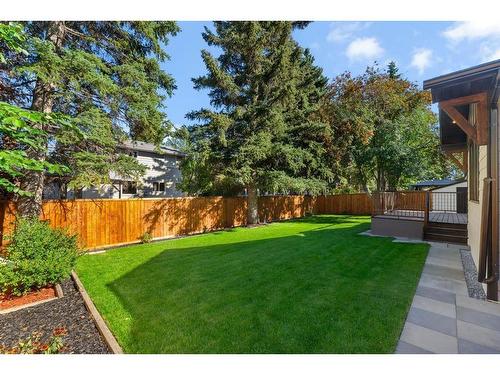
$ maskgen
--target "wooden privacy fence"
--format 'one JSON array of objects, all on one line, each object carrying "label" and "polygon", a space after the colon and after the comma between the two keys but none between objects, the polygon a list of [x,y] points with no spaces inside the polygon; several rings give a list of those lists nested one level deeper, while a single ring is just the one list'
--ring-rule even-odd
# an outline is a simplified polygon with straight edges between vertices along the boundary
[{"label": "wooden privacy fence", "polygon": [[[220,197],[187,197],[189,198],[139,199],[52,200],[43,202],[41,219],[48,220],[53,227],[66,228],[72,233],[77,233],[82,247],[92,249],[138,242],[143,234],[148,232],[156,239],[199,233],[246,225],[247,201],[245,197],[224,198]],[[364,194],[346,194],[340,195],[312,197],[308,196],[267,196],[259,198],[259,216],[262,223],[301,217],[309,214],[345,214],[370,215],[372,210],[371,196]],[[15,218],[15,206],[12,202],[0,201],[0,245],[2,245],[2,237],[12,231]]]}]

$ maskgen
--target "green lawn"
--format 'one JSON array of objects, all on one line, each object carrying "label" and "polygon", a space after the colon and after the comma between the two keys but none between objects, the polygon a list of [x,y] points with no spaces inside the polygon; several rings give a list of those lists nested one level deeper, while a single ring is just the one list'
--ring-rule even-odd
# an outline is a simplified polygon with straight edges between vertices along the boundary
[{"label": "green lawn", "polygon": [[98,255],[85,255],[78,260],[77,272],[99,310],[126,352],[137,353],[390,353],[394,351],[428,251],[428,245],[392,243],[390,238],[365,237],[357,234],[369,228],[369,217],[326,215],[272,224],[255,228],[241,228],[172,240],[117,249]]}]

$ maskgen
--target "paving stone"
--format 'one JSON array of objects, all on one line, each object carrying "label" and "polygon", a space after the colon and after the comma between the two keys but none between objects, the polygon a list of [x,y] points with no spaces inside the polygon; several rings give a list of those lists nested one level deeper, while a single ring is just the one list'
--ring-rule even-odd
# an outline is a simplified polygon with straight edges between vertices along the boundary
[{"label": "paving stone", "polygon": [[[454,303],[448,303],[442,302],[438,300],[425,297],[419,295],[415,295],[412,303],[412,307],[442,315],[451,318],[456,319],[456,309]],[[453,302],[455,300],[453,297]]]},{"label": "paving stone", "polygon": [[428,351],[435,353],[442,353],[453,354],[458,353],[458,347],[457,338],[408,322],[407,322],[403,330],[400,340]]},{"label": "paving stone", "polygon": [[478,325],[482,327],[492,329],[500,332],[500,316],[490,314],[460,306],[457,306],[457,319],[474,324]]},{"label": "paving stone", "polygon": [[428,256],[426,260],[426,264],[431,264],[439,266],[451,268],[459,270],[463,272],[463,268],[462,261],[459,259],[452,259],[454,260],[438,258],[430,256]]},{"label": "paving stone", "polygon": [[414,239],[403,237],[395,237],[395,238],[393,241],[393,242],[398,243],[413,243],[420,244],[427,243],[427,242],[422,240]]},{"label": "paving stone", "polygon": [[417,308],[411,308],[408,314],[407,318],[407,322],[413,323],[420,326],[439,332],[452,336],[457,336],[456,319],[445,316],[424,310]]},{"label": "paving stone", "polygon": [[458,339],[458,343],[459,353],[462,354],[496,354],[500,353],[500,350],[481,345],[462,339]]},{"label": "paving stone", "polygon": [[497,316],[500,316],[500,304],[476,299],[465,296],[461,296],[457,295],[456,302],[457,306],[460,306],[485,313]]},{"label": "paving stone", "polygon": [[453,293],[429,287],[424,286],[420,284],[417,288],[416,295],[422,296],[431,299],[446,303],[455,304],[456,295]]},{"label": "paving stone", "polygon": [[464,270],[458,270],[453,268],[430,264],[426,264],[424,267],[422,272],[426,274],[437,276],[441,277],[460,281],[464,281],[465,277],[463,271]]},{"label": "paving stone", "polygon": [[454,244],[442,242],[438,242],[428,241],[428,242],[431,246],[432,247],[443,249],[458,250],[465,249],[469,250],[470,249],[468,245],[460,244]]},{"label": "paving stone", "polygon": [[433,353],[429,351],[418,347],[414,345],[407,343],[403,341],[399,341],[398,345],[395,352],[397,354],[431,354]]},{"label": "paving stone", "polygon": [[433,257],[443,259],[452,260],[460,260],[460,254],[458,250],[452,250],[445,248],[440,249],[440,248],[431,247],[428,254]]},{"label": "paving stone", "polygon": [[500,332],[496,331],[473,324],[459,320],[457,320],[457,328],[458,338],[466,340],[483,346],[490,347],[496,350],[500,350]]},{"label": "paving stone", "polygon": [[456,280],[452,280],[433,275],[425,274],[423,273],[420,280],[420,285],[433,288],[442,290],[460,295],[468,295],[468,292],[466,284],[464,281],[462,282]]}]

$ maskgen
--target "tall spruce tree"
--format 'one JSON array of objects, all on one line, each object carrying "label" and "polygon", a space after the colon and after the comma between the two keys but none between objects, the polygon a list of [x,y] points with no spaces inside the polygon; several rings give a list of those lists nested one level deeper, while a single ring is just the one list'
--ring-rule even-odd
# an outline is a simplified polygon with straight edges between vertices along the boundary
[{"label": "tall spruce tree", "polygon": [[[168,58],[163,48],[170,36],[179,32],[175,22],[80,22],[58,21],[53,22],[29,22],[23,24],[26,37],[26,53],[6,49],[2,51],[4,58],[1,63],[0,78],[2,89],[8,95],[2,95],[1,99],[11,104],[45,114],[57,112],[71,117],[75,127],[55,127],[43,122],[33,122],[29,125],[46,135],[42,146],[33,147],[13,143],[10,148],[22,147],[28,158],[42,164],[48,160],[54,163],[62,162],[70,168],[70,186],[77,188],[109,182],[112,173],[125,177],[137,178],[144,170],[133,158],[116,152],[118,143],[129,137],[138,140],[160,143],[171,127],[162,110],[162,102],[165,95],[171,95],[175,85],[172,77],[160,69],[159,62]],[[29,194],[18,197],[18,212],[25,216],[38,216],[40,209],[46,170],[28,170],[18,180],[19,188]]]},{"label": "tall spruce tree", "polygon": [[[213,109],[203,108],[188,114],[189,118],[202,122],[190,128],[193,157],[203,171],[200,178],[209,183],[205,193],[233,193],[246,189],[248,196],[248,208],[247,223],[258,223],[258,192],[319,193],[331,176],[331,169],[326,167],[322,160],[326,155],[322,146],[329,135],[329,127],[320,121],[317,113],[319,102],[324,94],[327,82],[320,69],[314,66],[312,56],[297,45],[292,36],[293,29],[305,27],[307,23],[279,22],[214,22],[215,32],[206,28],[203,37],[209,46],[219,47],[222,53],[217,58],[204,49],[201,54],[209,73],[193,80],[195,89],[208,89]],[[188,160],[186,164],[193,166],[192,160]]]}]

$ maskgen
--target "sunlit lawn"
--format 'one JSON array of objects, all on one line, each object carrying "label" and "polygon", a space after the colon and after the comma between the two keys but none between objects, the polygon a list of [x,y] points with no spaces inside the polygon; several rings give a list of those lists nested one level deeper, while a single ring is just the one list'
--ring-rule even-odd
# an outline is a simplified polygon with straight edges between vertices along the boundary
[{"label": "sunlit lawn", "polygon": [[103,254],[82,256],[78,263],[77,272],[98,308],[125,351],[133,353],[389,353],[394,351],[428,251],[427,245],[394,243],[388,238],[365,237],[357,234],[369,228],[369,217],[325,215],[272,224],[255,228],[242,228],[111,250]]}]

